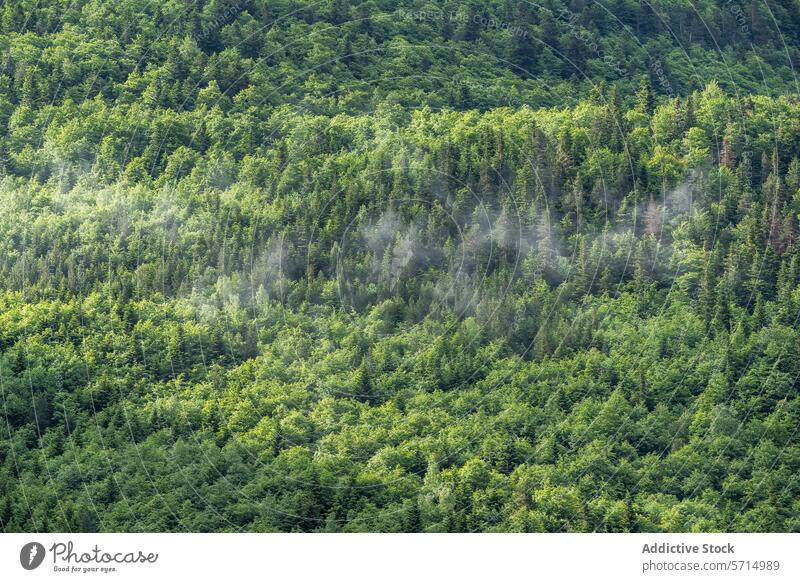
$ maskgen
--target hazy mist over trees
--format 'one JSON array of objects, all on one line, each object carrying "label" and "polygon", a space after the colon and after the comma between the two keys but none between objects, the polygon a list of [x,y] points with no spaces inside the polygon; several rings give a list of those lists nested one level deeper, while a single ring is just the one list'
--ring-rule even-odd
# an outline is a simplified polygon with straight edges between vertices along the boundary
[{"label": "hazy mist over trees", "polygon": [[573,2],[279,1],[8,1],[0,7],[0,524],[4,531],[451,531],[800,531],[800,359],[800,102],[793,68],[800,45],[800,16],[796,2],[693,3]]}]

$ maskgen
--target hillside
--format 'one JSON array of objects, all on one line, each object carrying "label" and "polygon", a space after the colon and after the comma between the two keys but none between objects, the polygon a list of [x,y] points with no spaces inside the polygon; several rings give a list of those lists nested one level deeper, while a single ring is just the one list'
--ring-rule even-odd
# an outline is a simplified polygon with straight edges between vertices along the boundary
[{"label": "hillside", "polygon": [[[6,531],[800,531],[800,362],[793,356],[800,339],[800,106],[791,65],[799,44],[797,3],[696,4],[697,23],[681,3],[535,4],[370,2],[329,4],[180,2],[154,3],[63,2],[5,3],[0,11],[0,148],[0,404],[0,526]],[[600,51],[624,57],[625,74],[609,72]]]}]

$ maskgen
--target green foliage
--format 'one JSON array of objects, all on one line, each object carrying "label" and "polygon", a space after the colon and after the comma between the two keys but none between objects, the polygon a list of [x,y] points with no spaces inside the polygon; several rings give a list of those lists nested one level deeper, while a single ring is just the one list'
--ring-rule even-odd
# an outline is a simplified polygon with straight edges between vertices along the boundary
[{"label": "green foliage", "polygon": [[[570,9],[607,55],[626,54],[628,75],[616,74],[567,28],[558,2],[550,14],[502,2],[444,3],[439,13],[418,2],[333,2],[154,3],[5,3],[0,11],[0,361],[0,527],[14,531],[800,531],[799,361],[793,357],[799,338],[800,104],[790,88],[786,52],[797,53],[796,5],[772,4],[784,35],[753,21],[754,62],[732,58],[729,79],[710,82],[719,58],[738,51],[744,32],[724,8],[703,4],[705,23],[691,21],[680,4],[660,7],[657,20],[646,3],[612,2],[619,23],[594,5]],[[677,96],[666,96],[646,55],[661,54]],[[584,67],[588,80],[557,59],[562,51]],[[622,26],[636,27],[642,46],[629,45]],[[756,95],[765,82],[776,94]]]}]

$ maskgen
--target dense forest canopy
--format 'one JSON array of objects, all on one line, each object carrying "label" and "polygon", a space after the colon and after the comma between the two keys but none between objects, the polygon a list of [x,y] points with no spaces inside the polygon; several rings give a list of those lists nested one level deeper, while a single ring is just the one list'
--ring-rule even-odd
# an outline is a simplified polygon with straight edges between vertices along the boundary
[{"label": "dense forest canopy", "polygon": [[797,2],[484,2],[199,2],[19,1],[0,6],[0,508],[2,531],[800,531],[800,363],[794,353],[800,342],[800,101],[793,69],[800,40]]}]

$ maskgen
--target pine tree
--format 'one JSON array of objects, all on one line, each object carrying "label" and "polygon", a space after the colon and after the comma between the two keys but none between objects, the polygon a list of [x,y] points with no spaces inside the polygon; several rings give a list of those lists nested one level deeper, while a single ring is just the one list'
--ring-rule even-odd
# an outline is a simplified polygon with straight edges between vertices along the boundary
[{"label": "pine tree", "polygon": [[735,166],[735,157],[732,146],[728,137],[726,135],[723,139],[722,151],[720,158],[720,165],[729,169],[733,170]]},{"label": "pine tree", "polygon": [[404,531],[408,533],[417,533],[422,532],[422,520],[419,505],[417,500],[413,499],[410,503],[407,511],[405,520]]},{"label": "pine tree", "polygon": [[479,38],[481,29],[479,4],[474,0],[470,0],[467,10],[467,14],[460,32],[459,36],[462,41],[473,42]]},{"label": "pine tree", "polygon": [[652,86],[648,77],[644,77],[640,82],[636,95],[636,102],[638,109],[645,113],[648,117],[653,115],[655,101]]},{"label": "pine tree", "polygon": [[371,377],[365,360],[355,372],[354,390],[355,388],[355,398],[362,402],[369,402],[374,398]]},{"label": "pine tree", "polygon": [[531,27],[532,15],[529,6],[525,3],[519,3],[514,26],[512,31],[508,55],[508,60],[518,68],[518,75],[525,77],[532,77],[538,72],[539,44],[534,35]]},{"label": "pine tree", "polygon": [[350,20],[349,13],[350,7],[349,0],[331,0],[330,17],[331,21],[335,24],[342,24]]}]

